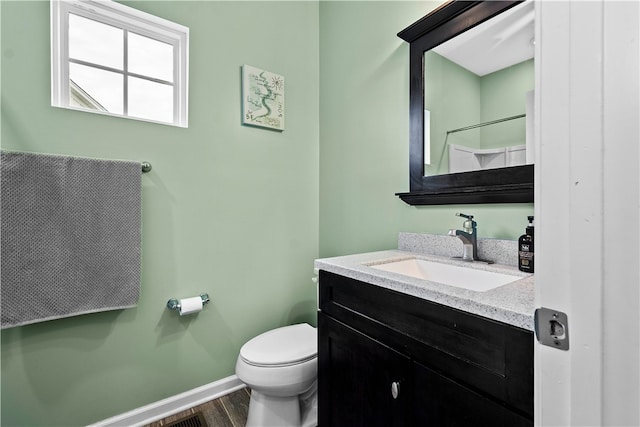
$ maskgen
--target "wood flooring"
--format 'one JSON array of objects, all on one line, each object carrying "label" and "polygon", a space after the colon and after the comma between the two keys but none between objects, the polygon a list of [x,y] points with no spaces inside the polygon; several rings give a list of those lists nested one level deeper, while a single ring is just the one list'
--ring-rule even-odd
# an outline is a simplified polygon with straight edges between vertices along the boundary
[{"label": "wood flooring", "polygon": [[[216,399],[197,406],[144,426],[145,427],[164,427],[169,426],[182,419],[192,416],[199,411],[202,412],[203,417],[206,422],[206,426],[211,427],[245,427],[248,411],[250,395],[250,391],[247,387],[234,392]],[[186,426],[198,426],[197,422],[196,424],[182,424]]]}]

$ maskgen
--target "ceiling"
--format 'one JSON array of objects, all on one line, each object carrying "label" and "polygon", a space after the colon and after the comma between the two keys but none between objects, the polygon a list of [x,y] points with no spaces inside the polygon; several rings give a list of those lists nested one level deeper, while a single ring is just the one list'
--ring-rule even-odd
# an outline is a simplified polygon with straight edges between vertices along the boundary
[{"label": "ceiling", "polygon": [[479,76],[483,76],[534,57],[534,21],[535,15],[534,4],[533,0],[528,0],[473,28],[436,47],[434,51]]}]

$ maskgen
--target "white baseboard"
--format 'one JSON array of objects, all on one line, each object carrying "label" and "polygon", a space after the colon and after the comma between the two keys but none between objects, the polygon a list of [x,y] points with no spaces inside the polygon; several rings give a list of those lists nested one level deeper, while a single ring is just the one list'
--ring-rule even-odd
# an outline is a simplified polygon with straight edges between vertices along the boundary
[{"label": "white baseboard", "polygon": [[222,379],[156,402],[110,418],[98,422],[87,427],[103,427],[142,426],[190,408],[231,393],[246,386],[240,381],[236,375],[233,375]]}]

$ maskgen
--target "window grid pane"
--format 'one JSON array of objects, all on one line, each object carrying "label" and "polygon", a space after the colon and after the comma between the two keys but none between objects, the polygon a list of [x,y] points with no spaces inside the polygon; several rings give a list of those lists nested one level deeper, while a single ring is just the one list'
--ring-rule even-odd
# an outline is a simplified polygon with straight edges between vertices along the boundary
[{"label": "window grid pane", "polygon": [[122,29],[80,16],[70,13],[69,16],[69,57],[75,59],[121,70],[123,69],[124,54],[123,47],[124,33]]},{"label": "window grid pane", "polygon": [[123,89],[123,78],[122,74],[108,71],[93,67],[73,63],[69,63],[70,103],[72,99],[75,106],[118,114],[124,114]]},{"label": "window grid pane", "polygon": [[165,122],[173,122],[174,118],[173,86],[129,76],[128,81],[128,115],[135,117],[151,120]]},{"label": "window grid pane", "polygon": [[128,32],[127,56],[128,60],[128,71],[135,74],[174,83],[174,46],[170,44],[137,34],[132,32]]}]

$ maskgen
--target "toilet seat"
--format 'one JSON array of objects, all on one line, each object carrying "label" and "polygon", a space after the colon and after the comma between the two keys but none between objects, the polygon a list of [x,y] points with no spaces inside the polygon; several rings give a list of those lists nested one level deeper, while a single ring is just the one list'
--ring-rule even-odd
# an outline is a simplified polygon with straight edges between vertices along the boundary
[{"label": "toilet seat", "polygon": [[305,363],[317,357],[317,336],[316,329],[305,323],[282,327],[264,333],[250,340],[241,347],[240,354],[240,358],[246,363],[250,365],[262,367],[279,367],[288,366]]}]

